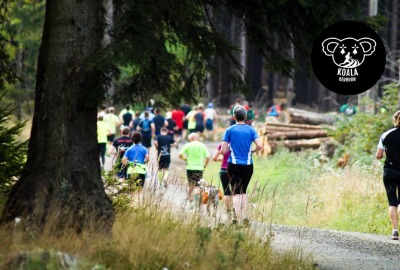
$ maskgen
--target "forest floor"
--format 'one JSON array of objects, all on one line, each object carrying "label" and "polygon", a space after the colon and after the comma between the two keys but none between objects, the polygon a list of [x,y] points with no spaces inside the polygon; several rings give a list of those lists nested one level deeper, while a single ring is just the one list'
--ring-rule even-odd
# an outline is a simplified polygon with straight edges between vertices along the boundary
[{"label": "forest floor", "polygon": [[[253,229],[255,234],[263,238],[267,230],[271,236],[271,243],[274,250],[278,252],[297,252],[298,256],[305,258],[311,258],[315,263],[317,269],[322,269],[326,270],[330,269],[347,270],[351,269],[368,270],[382,269],[389,270],[396,270],[400,269],[400,241],[392,241],[388,235],[379,235],[363,233],[347,232],[275,224],[272,222],[268,223],[264,223],[256,221],[251,221],[251,229]],[[186,212],[194,212],[190,210],[186,198],[186,187],[184,179],[185,172],[185,163],[177,157],[182,144],[179,149],[171,148],[171,159],[170,178],[179,179],[171,183],[169,183],[162,196],[163,203],[169,207],[173,207]],[[209,222],[222,223],[228,223],[224,210],[224,206],[220,200],[216,218]],[[212,155],[217,147],[218,142],[206,142],[210,154]],[[153,181],[147,181],[145,190],[152,191]],[[154,163],[156,158],[156,151],[153,147],[151,150],[151,159]],[[111,160],[108,156],[106,164],[106,169],[111,167]]]}]

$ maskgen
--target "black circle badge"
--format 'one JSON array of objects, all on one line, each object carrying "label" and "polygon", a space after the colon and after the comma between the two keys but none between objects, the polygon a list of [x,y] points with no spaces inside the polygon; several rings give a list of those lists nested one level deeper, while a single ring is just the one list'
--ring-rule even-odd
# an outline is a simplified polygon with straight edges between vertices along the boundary
[{"label": "black circle badge", "polygon": [[386,52],[382,41],[378,34],[371,28],[365,24],[354,21],[341,21],[329,26],[322,31],[315,41],[312,50],[311,59],[313,71],[320,82],[328,89],[338,94],[347,95],[353,95],[361,93],[371,88],[377,83],[384,71],[386,62]]}]

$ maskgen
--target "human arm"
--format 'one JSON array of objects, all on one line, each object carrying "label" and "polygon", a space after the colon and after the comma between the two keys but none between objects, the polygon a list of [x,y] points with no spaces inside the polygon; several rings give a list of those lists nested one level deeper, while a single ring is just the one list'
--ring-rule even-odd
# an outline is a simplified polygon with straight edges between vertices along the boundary
[{"label": "human arm", "polygon": [[378,160],[383,158],[384,154],[384,150],[378,147],[376,153],[376,157]]},{"label": "human arm", "polygon": [[210,157],[209,156],[205,158],[204,168],[207,167],[208,163],[209,163]]},{"label": "human arm", "polygon": [[228,142],[224,141],[222,143],[221,149],[220,151],[222,155],[225,155],[229,150],[229,146]]},{"label": "human arm", "polygon": [[187,161],[187,157],[185,157],[181,152],[179,155],[179,158],[185,161]]},{"label": "human arm", "polygon": [[212,158],[213,161],[217,162],[218,160],[219,155],[220,157],[221,152],[218,148],[213,155]]},{"label": "human arm", "polygon": [[155,126],[153,122],[151,124],[151,131],[152,135],[150,136],[154,137],[155,135]]},{"label": "human arm", "polygon": [[114,145],[111,145],[110,149],[109,150],[109,154],[112,155],[116,155],[117,153],[116,149]]},{"label": "human arm", "polygon": [[149,159],[149,155],[148,152],[145,156],[145,160],[144,158],[145,163],[148,163]]},{"label": "human arm", "polygon": [[128,165],[129,161],[127,157],[125,156],[124,156],[121,161],[123,165]]},{"label": "human arm", "polygon": [[158,150],[158,138],[157,135],[154,139],[153,143],[156,149],[157,148]]}]

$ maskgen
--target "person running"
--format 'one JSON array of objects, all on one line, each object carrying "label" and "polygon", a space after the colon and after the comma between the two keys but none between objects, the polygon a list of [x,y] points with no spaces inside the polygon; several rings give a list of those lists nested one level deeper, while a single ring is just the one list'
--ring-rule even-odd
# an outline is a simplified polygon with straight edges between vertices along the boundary
[{"label": "person running", "polygon": [[140,116],[140,111],[136,111],[135,116],[135,118],[130,122],[129,126],[131,130],[131,132],[137,131],[137,127],[140,121],[141,121]]},{"label": "person running", "polygon": [[125,109],[120,112],[119,116],[121,124],[122,125],[121,128],[125,127],[129,127],[129,125],[133,118],[134,113],[135,112],[131,110],[129,105],[127,105]]},{"label": "person running", "polygon": [[[228,160],[227,172],[230,179],[231,189],[233,193],[233,204],[236,216],[239,222],[247,226],[249,221],[247,218],[247,196],[246,191],[253,173],[253,168],[252,153],[262,150],[263,148],[256,131],[253,127],[245,124],[247,113],[246,109],[242,106],[238,104],[233,111],[236,124],[228,128],[225,132],[222,143],[221,154],[225,155],[230,149],[231,153]],[[251,151],[251,147],[253,142],[255,143],[255,149]]]},{"label": "person running", "polygon": [[[168,135],[168,129],[164,127],[162,128],[161,129],[161,134],[155,137],[154,142],[154,146],[156,147],[158,154],[157,153],[158,167],[158,173],[159,171],[158,177],[160,181],[160,184],[161,188],[165,186],[166,186],[165,180],[168,178],[169,172],[168,172],[171,160],[171,146],[175,146],[175,143],[172,136]],[[164,186],[163,184],[164,181]]]},{"label": "person running", "polygon": [[105,157],[107,141],[107,137],[111,132],[110,127],[108,123],[104,122],[103,116],[100,114],[98,115],[97,128],[97,139],[98,143],[99,155],[101,162],[101,168],[104,169],[105,163]]},{"label": "person running", "polygon": [[183,125],[182,136],[182,140],[185,141],[187,137],[187,133],[189,129],[188,126],[188,121],[189,123],[188,116],[187,116],[191,110],[191,108],[188,103],[185,103],[185,104],[181,106],[181,109],[184,113],[184,117],[182,127]]},{"label": "person running", "polygon": [[189,134],[196,132],[196,123],[195,116],[197,112],[198,109],[197,106],[194,106],[192,110],[186,115],[186,118],[188,122],[187,129],[188,127]]},{"label": "person running", "polygon": [[400,110],[395,112],[392,117],[392,121],[395,127],[383,133],[380,137],[377,149],[376,156],[377,159],[382,159],[385,152],[386,157],[383,168],[383,180],[386,191],[389,206],[388,210],[390,219],[392,226],[392,231],[391,240],[399,240],[398,221],[399,211],[398,207],[400,203],[400,143],[399,145],[400,137]]},{"label": "person running", "polygon": [[154,137],[155,129],[154,123],[149,119],[149,113],[147,110],[144,114],[144,119],[140,121],[137,127],[137,129],[142,135],[142,145],[147,148],[148,151],[150,151],[151,143],[151,139]]},{"label": "person running", "polygon": [[219,173],[220,179],[223,187],[224,197],[223,199],[227,210],[228,215],[228,219],[231,220],[232,218],[232,203],[230,183],[227,171],[228,160],[231,153],[232,152],[230,150],[221,157],[222,142],[218,147],[213,156],[212,157],[213,161],[218,162],[216,161],[221,161],[221,167]]},{"label": "person running", "polygon": [[197,108],[197,112],[195,114],[194,119],[196,124],[195,125],[195,131],[199,134],[199,138],[203,139],[203,134],[205,127],[205,116],[203,110],[204,112],[204,105],[201,103],[200,103]]},{"label": "person running", "polygon": [[111,146],[115,138],[117,127],[119,127],[120,123],[119,119],[117,115],[115,115],[115,111],[114,107],[109,107],[108,110],[108,114],[107,114],[104,116],[103,117],[104,121],[109,124],[111,132],[107,137],[107,141],[110,146]]},{"label": "person running", "polygon": [[[176,128],[177,130],[177,125],[175,121],[172,118],[172,114],[171,112],[167,112],[166,115],[167,126],[166,127],[168,131],[168,135],[171,136],[174,141],[175,141],[174,138],[175,137],[174,135]],[[176,145],[177,147],[177,144]]]},{"label": "person running", "polygon": [[173,110],[172,111],[171,118],[175,121],[176,125],[176,127],[174,131],[174,136],[175,136],[174,140],[179,144],[182,138],[183,133],[183,122],[185,118],[185,113],[178,107],[177,107]]},{"label": "person running", "polygon": [[115,156],[116,158],[116,162],[115,162],[117,170],[117,176],[119,181],[122,182],[127,178],[126,168],[128,167],[122,165],[122,159],[126,151],[129,147],[133,145],[133,141],[131,137],[130,136],[130,128],[128,127],[124,127],[121,132],[121,136],[119,137],[114,140],[112,146],[109,151],[110,154]]},{"label": "person running", "polygon": [[124,156],[122,159],[122,164],[127,166],[127,173],[128,179],[135,180],[138,187],[143,188],[145,182],[146,172],[146,164],[149,159],[149,154],[146,148],[141,145],[142,138],[142,134],[139,132],[134,132],[132,135],[132,139],[134,144],[128,148],[125,152]]},{"label": "person running", "polygon": [[188,182],[189,186],[188,191],[188,197],[190,204],[191,210],[196,204],[196,207],[199,206],[199,202],[194,202],[193,193],[195,187],[200,185],[199,184],[200,179],[202,179],[204,170],[208,164],[210,155],[208,151],[206,146],[202,142],[198,141],[198,133],[192,133],[188,135],[189,143],[185,144],[179,154],[179,158],[183,160],[187,163],[186,169]]},{"label": "person running", "polygon": [[211,139],[214,140],[214,123],[216,119],[217,115],[217,113],[214,107],[213,103],[210,102],[204,112],[206,121],[205,125],[206,131],[206,138],[209,139],[209,134],[211,134]]},{"label": "person running", "polygon": [[167,126],[168,124],[166,120],[160,113],[160,109],[156,108],[155,111],[155,115],[153,119],[152,120],[154,124],[155,128],[155,134],[156,136],[160,135],[160,132],[161,128]]}]

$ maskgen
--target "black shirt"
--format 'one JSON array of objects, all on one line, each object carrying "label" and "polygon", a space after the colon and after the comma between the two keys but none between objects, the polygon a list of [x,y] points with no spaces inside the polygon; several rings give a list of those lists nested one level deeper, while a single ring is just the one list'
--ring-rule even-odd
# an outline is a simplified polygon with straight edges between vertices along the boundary
[{"label": "black shirt", "polygon": [[191,108],[187,105],[183,105],[181,108],[182,111],[184,112],[185,116],[191,111]]},{"label": "black shirt", "polygon": [[158,156],[170,156],[170,152],[171,144],[175,143],[174,142],[173,138],[169,135],[157,135],[155,139],[158,143],[158,149],[157,147],[158,152]]},{"label": "black shirt", "polygon": [[125,126],[129,126],[129,124],[132,120],[133,117],[131,113],[128,112],[122,115],[123,121],[123,125]]},{"label": "black shirt", "polygon": [[133,142],[131,138],[127,136],[122,136],[114,140],[113,145],[116,149],[118,154],[117,153],[117,158],[120,159],[122,159],[127,148],[128,148],[133,145]]},{"label": "black shirt", "polygon": [[153,122],[155,126],[155,134],[158,135],[160,134],[160,129],[164,126],[165,120],[165,118],[164,117],[160,115],[156,115],[155,117],[154,115]]},{"label": "black shirt", "polygon": [[382,134],[379,143],[378,147],[385,150],[386,154],[386,159],[384,164],[384,168],[392,169],[400,172],[400,128],[394,128]]}]

